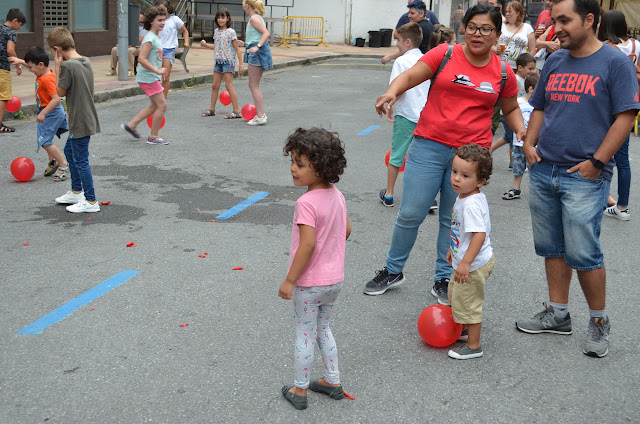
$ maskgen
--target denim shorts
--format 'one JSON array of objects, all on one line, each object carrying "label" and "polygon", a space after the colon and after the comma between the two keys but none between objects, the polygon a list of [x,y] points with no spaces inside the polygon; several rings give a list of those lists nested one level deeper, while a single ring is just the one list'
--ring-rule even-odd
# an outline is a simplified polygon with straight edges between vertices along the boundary
[{"label": "denim shorts", "polygon": [[504,116],[502,115],[500,116],[500,120],[503,124],[503,128],[504,126],[505,133],[504,137],[507,142],[508,143],[510,148],[513,148],[513,138],[514,134],[512,130],[508,125]]},{"label": "denim shorts", "polygon": [[235,64],[231,63],[215,62],[215,64],[213,72],[216,73],[229,73],[227,72],[234,73],[235,71]]},{"label": "denim shorts", "polygon": [[534,242],[536,254],[543,257],[563,257],[568,266],[579,271],[590,271],[604,267],[604,261],[599,239],[603,214],[609,192],[609,182],[601,176],[595,180],[586,179],[577,171],[570,174],[566,172],[569,168],[552,165],[544,162],[533,163],[530,169],[530,207]]},{"label": "denim shorts", "polygon": [[169,59],[171,60],[171,64],[172,66],[175,62],[175,58],[174,56],[175,52],[175,48],[163,48],[163,59]]}]

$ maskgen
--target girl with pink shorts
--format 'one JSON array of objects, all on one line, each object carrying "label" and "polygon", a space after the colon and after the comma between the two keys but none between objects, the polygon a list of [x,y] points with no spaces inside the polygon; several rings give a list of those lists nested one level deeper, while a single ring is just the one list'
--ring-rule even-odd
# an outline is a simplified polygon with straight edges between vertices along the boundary
[{"label": "girl with pink shorts", "polygon": [[158,35],[165,23],[166,12],[162,8],[150,7],[144,15],[143,27],[148,31],[141,43],[138,59],[139,63],[136,80],[150,100],[151,104],[140,111],[130,122],[121,125],[123,129],[136,138],[142,138],[136,130],[137,125],[148,117],[152,115],[151,133],[147,140],[147,144],[169,144],[166,140],[162,138],[158,134],[162,119],[166,110],[166,100],[163,94],[162,80],[166,72],[166,68],[162,67],[162,43]]}]

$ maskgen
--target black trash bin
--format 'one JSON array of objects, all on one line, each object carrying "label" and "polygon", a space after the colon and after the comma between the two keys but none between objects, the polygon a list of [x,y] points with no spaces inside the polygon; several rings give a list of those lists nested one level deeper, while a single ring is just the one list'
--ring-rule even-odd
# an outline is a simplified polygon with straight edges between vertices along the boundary
[{"label": "black trash bin", "polygon": [[382,33],[381,46],[382,47],[390,47],[392,41],[393,29],[383,28],[381,28],[380,31]]},{"label": "black trash bin", "polygon": [[355,39],[355,46],[360,47],[364,47],[365,45],[365,39],[359,37]]},{"label": "black trash bin", "polygon": [[383,34],[379,31],[370,31],[368,32],[369,36],[369,47],[373,47],[377,48],[381,47],[382,35]]}]

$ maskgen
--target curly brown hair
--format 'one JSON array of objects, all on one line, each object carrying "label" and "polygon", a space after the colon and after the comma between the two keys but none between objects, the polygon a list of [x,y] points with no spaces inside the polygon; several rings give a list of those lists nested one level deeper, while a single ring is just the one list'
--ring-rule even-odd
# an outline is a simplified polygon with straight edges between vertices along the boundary
[{"label": "curly brown hair", "polygon": [[166,16],[165,10],[157,6],[152,6],[145,12],[144,17],[143,28],[148,31],[151,29],[151,25],[157,16]]},{"label": "curly brown hair", "polygon": [[489,149],[488,149],[472,143],[459,147],[456,151],[455,155],[464,160],[469,162],[473,162],[477,164],[477,176],[478,180],[485,180],[484,185],[487,185],[492,172],[492,157]]},{"label": "curly brown hair", "polygon": [[318,175],[328,183],[337,183],[347,164],[343,144],[339,138],[337,133],[314,127],[309,129],[298,128],[287,138],[286,143],[283,149],[284,156],[289,156],[291,152],[295,152],[299,156],[305,156]]}]

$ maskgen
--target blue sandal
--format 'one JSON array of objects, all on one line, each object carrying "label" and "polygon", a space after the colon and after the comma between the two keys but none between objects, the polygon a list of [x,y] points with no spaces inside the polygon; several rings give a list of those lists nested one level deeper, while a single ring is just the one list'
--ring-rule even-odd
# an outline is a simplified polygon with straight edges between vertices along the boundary
[{"label": "blue sandal", "polygon": [[513,188],[507,192],[503,194],[502,199],[507,200],[512,200],[517,199],[521,197],[521,190],[520,190]]}]

